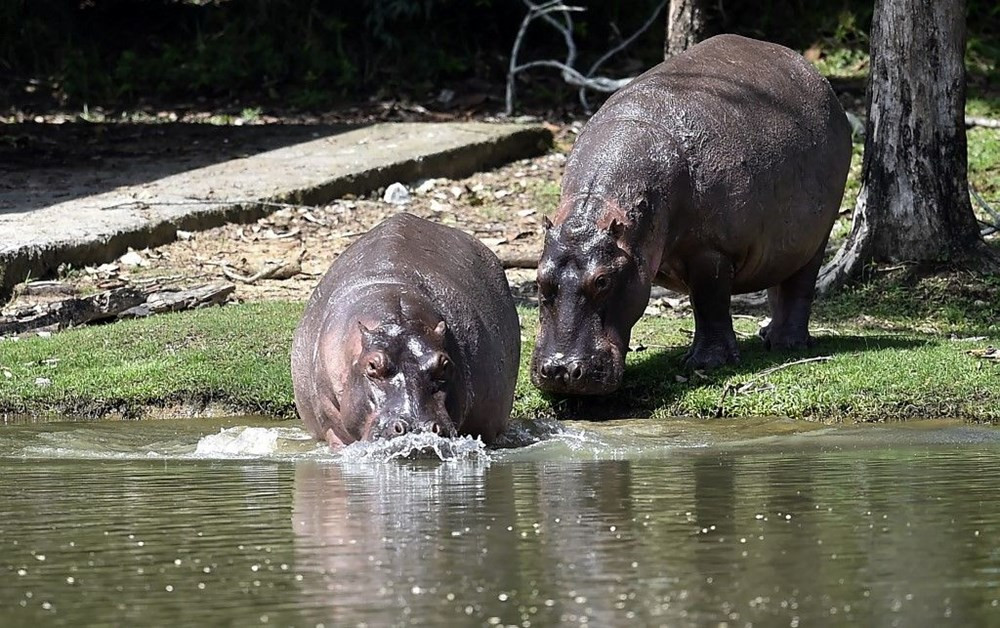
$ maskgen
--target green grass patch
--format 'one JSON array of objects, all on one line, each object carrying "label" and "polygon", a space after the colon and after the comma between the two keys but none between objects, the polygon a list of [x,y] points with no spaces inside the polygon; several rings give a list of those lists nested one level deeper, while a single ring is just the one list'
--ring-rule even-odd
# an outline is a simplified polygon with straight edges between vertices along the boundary
[{"label": "green grass patch", "polygon": [[0,341],[0,413],[65,414],[90,417],[119,416],[126,418],[158,415],[158,410],[175,406],[197,410],[215,403],[236,412],[292,417],[294,410],[289,377],[289,353],[292,334],[302,309],[302,304],[270,303],[207,309],[66,331],[47,338],[39,337]]},{"label": "green grass patch", "polygon": [[[629,354],[624,389],[605,398],[566,399],[544,396],[530,385],[528,367],[537,321],[535,308],[520,308],[525,333],[514,415],[523,418],[548,416],[584,418],[682,415],[704,417],[784,416],[825,421],[869,421],[951,417],[982,421],[1000,421],[1000,363],[976,357],[968,351],[1000,345],[996,300],[1000,278],[957,274],[921,278],[897,273],[818,304],[813,329],[818,343],[808,353],[767,353],[755,335],[761,315],[737,318],[742,363],[703,374],[683,372],[679,362],[690,341],[693,322],[690,316],[644,317],[633,331],[633,345],[645,348]],[[67,331],[50,337],[0,341],[0,414],[154,417],[176,407],[195,411],[215,403],[235,413],[265,414],[281,418],[295,416],[288,363],[291,337],[303,305],[293,303],[265,303],[216,308]],[[768,370],[812,356],[825,359]]]},{"label": "green grass patch", "polygon": [[969,182],[982,197],[993,205],[994,209],[1000,210],[1000,129],[976,128],[970,128],[967,133]]}]

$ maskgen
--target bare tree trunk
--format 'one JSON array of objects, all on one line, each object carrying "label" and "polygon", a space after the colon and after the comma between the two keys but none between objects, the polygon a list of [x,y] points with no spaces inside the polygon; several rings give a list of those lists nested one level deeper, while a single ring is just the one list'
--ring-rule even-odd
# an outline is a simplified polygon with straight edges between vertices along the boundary
[{"label": "bare tree trunk", "polygon": [[670,0],[668,14],[664,52],[664,58],[668,58],[682,52],[704,38],[706,33],[706,13],[705,6],[706,0]]},{"label": "bare tree trunk", "polygon": [[967,176],[967,149],[964,116],[965,94],[965,0],[877,0],[872,23],[868,115],[862,172],[862,187],[856,203],[851,234],[832,262],[822,271],[818,285],[822,293],[857,275],[868,262],[953,262],[970,259],[986,251],[969,199]]}]

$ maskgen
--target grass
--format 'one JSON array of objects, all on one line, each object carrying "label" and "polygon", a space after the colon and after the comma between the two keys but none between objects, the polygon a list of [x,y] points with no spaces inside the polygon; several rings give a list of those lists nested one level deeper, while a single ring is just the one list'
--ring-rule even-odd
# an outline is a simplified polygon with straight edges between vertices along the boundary
[{"label": "grass", "polygon": [[[805,355],[768,354],[754,336],[758,320],[737,318],[742,364],[701,375],[681,372],[679,365],[693,326],[690,316],[645,317],[634,330],[633,343],[647,348],[629,355],[624,388],[604,399],[567,400],[544,397],[529,384],[527,367],[538,317],[532,308],[520,309],[526,337],[514,409],[515,416],[754,416],[777,415],[825,421],[888,420],[949,416],[984,421],[1000,421],[1000,364],[969,355],[968,350],[1000,345],[997,305],[1000,280],[956,273],[923,275],[907,269],[883,274],[870,283],[818,304],[813,327],[818,344]],[[64,414],[88,417],[145,417],[220,407],[228,412],[264,414],[282,418],[295,416],[288,366],[290,340],[303,305],[290,303],[264,303],[195,311],[68,331],[46,338],[0,341],[0,414]],[[968,130],[969,180],[986,200],[1000,204],[1000,130],[975,128]],[[968,114],[1000,117],[1000,93],[971,89]],[[860,186],[862,144],[856,142],[843,205],[852,207]],[[830,56],[829,74],[849,75],[867,68],[860,56]],[[558,201],[558,184],[547,183],[531,189],[544,213],[553,211]],[[850,226],[849,211],[834,228],[833,241],[844,238]],[[830,359],[798,364],[768,373],[768,369],[810,356]],[[247,108],[239,117],[253,122],[261,113]]]},{"label": "grass", "polygon": [[71,330],[45,338],[0,341],[0,407],[3,413],[64,414],[93,417],[110,415],[129,418],[160,413],[154,409],[177,407],[197,410],[216,403],[235,412],[290,416],[293,411],[287,360],[292,332],[302,308],[301,304],[273,303],[210,309]]},{"label": "grass", "polygon": [[[758,317],[737,318],[742,364],[699,375],[682,371],[679,364],[693,325],[690,316],[645,316],[634,330],[633,344],[647,347],[629,355],[624,389],[608,397],[577,400],[545,397],[530,385],[527,368],[538,316],[532,307],[520,308],[526,335],[513,415],[522,418],[546,416],[588,418],[635,416],[782,416],[823,421],[860,421],[955,417],[979,421],[1000,421],[1000,363],[975,357],[967,351],[1000,344],[995,295],[1000,291],[1000,278],[955,274],[917,278],[897,273],[819,304],[813,326],[818,342],[807,354],[769,354],[754,336]],[[288,364],[291,336],[303,306],[292,303],[261,303],[209,309],[67,331],[50,337],[0,341],[0,414],[64,414],[88,417],[154,417],[179,410],[196,413],[213,404],[233,413],[263,414],[283,418],[295,416]],[[829,360],[797,364],[768,373],[769,368],[812,356]],[[972,342],[952,338],[980,337]]]},{"label": "grass", "polygon": [[[780,416],[826,421],[876,421],[939,417],[956,417],[981,421],[1000,421],[1000,364],[972,356],[967,351],[1000,343],[1000,328],[995,311],[1000,278],[981,279],[953,275],[948,279],[930,277],[911,281],[911,285],[894,284],[902,278],[894,277],[843,293],[836,298],[819,304],[812,326],[817,345],[805,354],[767,353],[755,336],[759,317],[736,319],[742,363],[700,375],[682,372],[679,361],[690,341],[691,318],[644,317],[634,329],[632,344],[648,347],[629,355],[624,388],[604,400],[548,400],[528,385],[526,372],[523,368],[514,412],[522,416],[547,411],[558,416],[620,416],[624,407],[630,415],[715,417]],[[767,369],[811,357],[822,357],[828,360],[797,364],[766,374]],[[521,313],[530,330],[537,322],[532,311]],[[956,340],[979,336],[977,341]]]}]

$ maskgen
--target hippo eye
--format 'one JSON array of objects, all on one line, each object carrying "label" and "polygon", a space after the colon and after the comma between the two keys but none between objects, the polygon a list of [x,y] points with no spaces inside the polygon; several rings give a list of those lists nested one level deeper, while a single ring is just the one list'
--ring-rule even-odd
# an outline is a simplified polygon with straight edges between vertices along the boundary
[{"label": "hippo eye", "polygon": [[437,358],[432,368],[432,376],[436,379],[442,379],[446,378],[452,364],[449,358],[443,354],[438,354]]},{"label": "hippo eye", "polygon": [[593,277],[592,282],[593,287],[595,291],[599,293],[604,291],[610,287],[610,281],[607,275],[603,273],[599,273]]},{"label": "hippo eye", "polygon": [[554,284],[547,282],[538,282],[538,298],[540,303],[546,305],[550,304],[554,301],[556,290]]},{"label": "hippo eye", "polygon": [[434,392],[438,392],[444,389],[447,383],[448,377],[452,364],[449,358],[442,353],[438,353],[436,360],[432,364],[430,371],[432,381],[432,385]]}]

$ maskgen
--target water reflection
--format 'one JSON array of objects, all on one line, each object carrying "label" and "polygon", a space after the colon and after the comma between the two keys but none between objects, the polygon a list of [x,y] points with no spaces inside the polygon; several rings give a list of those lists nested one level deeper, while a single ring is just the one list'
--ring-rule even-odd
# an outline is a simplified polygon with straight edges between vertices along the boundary
[{"label": "water reflection", "polygon": [[[1000,625],[1000,447],[994,432],[948,428],[924,433],[855,431],[688,449],[649,437],[633,454],[615,440],[612,455],[600,447],[608,435],[445,463],[431,460],[360,462],[306,452],[302,458],[248,461],[47,459],[0,456],[0,602],[4,625],[260,624],[281,625],[695,625],[878,625],[883,626]],[[17,431],[4,446],[24,452],[38,444],[37,428],[16,447]],[[192,450],[167,439],[161,424],[151,427],[168,449]],[[135,448],[144,452],[150,439],[139,437]],[[123,435],[113,446],[117,457],[125,446]]]},{"label": "water reflection", "polygon": [[740,625],[857,624],[933,626],[951,622],[966,625],[1000,619],[994,600],[1000,596],[994,573],[1000,562],[991,540],[1000,530],[995,483],[967,479],[984,471],[982,455],[996,462],[998,452],[910,451],[815,452],[803,455],[736,451],[685,452],[671,460],[473,465],[336,466],[309,462],[296,466],[293,517],[297,567],[308,576],[302,588],[310,606],[325,607],[324,621],[378,623],[432,618],[440,622],[487,621],[514,624],[682,625],[727,622]]}]

